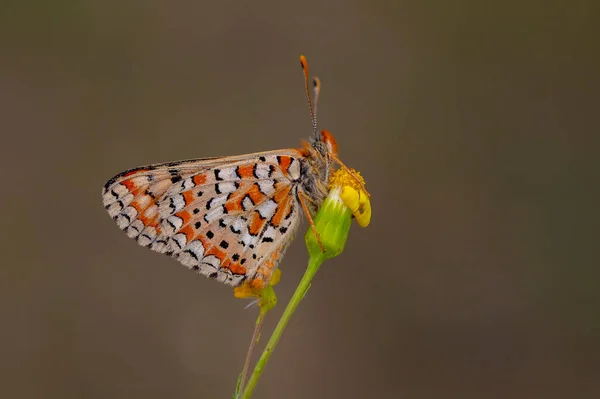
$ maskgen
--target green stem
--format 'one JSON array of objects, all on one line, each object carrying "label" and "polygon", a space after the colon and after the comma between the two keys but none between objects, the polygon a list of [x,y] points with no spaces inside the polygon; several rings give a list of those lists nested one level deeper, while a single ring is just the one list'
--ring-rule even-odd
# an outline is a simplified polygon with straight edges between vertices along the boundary
[{"label": "green stem", "polygon": [[312,279],[325,259],[325,256],[321,251],[309,258],[308,267],[278,323],[273,332],[250,377],[241,397],[241,399],[250,399],[264,368],[265,367],[281,336],[292,315],[310,287]]},{"label": "green stem", "polygon": [[[254,329],[250,344],[245,361],[243,370],[240,375],[239,385],[237,389],[237,392],[241,393],[245,387],[247,375],[249,370],[252,357],[253,351],[255,347],[258,342],[259,337],[261,328],[265,317],[269,309],[261,308],[259,315],[255,324],[255,329]],[[240,396],[236,396],[237,399]]]}]

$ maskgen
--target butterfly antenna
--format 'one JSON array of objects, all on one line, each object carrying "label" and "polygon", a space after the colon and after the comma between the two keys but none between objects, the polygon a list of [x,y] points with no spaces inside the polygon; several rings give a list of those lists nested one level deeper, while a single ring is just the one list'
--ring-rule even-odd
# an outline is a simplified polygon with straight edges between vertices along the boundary
[{"label": "butterfly antenna", "polygon": [[[305,82],[305,88],[309,109],[313,130],[315,137],[319,137],[317,129],[316,113],[313,109],[313,106],[310,93],[309,85],[308,64],[305,56],[301,55],[300,57],[300,61],[303,71]],[[315,109],[316,111],[316,106]]]},{"label": "butterfly antenna", "polygon": [[318,77],[314,77],[313,80],[314,103],[313,106],[313,113],[315,124],[316,127],[317,115],[317,108],[321,85],[320,79]]}]

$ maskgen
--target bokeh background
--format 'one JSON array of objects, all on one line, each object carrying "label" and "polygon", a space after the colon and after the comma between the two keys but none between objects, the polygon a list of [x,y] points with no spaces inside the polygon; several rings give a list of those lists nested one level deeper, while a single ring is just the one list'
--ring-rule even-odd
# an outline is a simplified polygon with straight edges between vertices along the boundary
[{"label": "bokeh background", "polygon": [[[362,172],[372,193],[373,219],[368,229],[353,228],[344,255],[325,264],[290,324],[255,393],[255,398],[600,398],[600,301],[598,183],[599,84],[598,9],[594,2],[356,1],[299,2],[62,0],[45,2],[3,1],[0,5],[1,212],[0,395],[6,398],[231,398],[257,313],[232,296],[231,289],[189,272],[173,260],[141,248],[119,231],[101,206],[101,186],[121,170],[148,163],[294,147],[311,134],[298,56],[304,53],[324,85],[319,110],[320,126],[336,133],[343,161]],[[265,335],[270,332],[305,268],[307,255],[301,238],[295,241],[282,264],[283,280],[277,288],[280,304],[267,321]]]}]

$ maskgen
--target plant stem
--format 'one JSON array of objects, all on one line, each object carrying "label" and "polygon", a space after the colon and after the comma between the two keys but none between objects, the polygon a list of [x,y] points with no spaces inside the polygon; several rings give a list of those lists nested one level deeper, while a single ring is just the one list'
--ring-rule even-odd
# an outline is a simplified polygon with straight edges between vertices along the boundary
[{"label": "plant stem", "polygon": [[259,315],[256,321],[250,345],[247,354],[242,372],[240,375],[240,381],[239,392],[243,392],[246,382],[246,380],[252,357],[253,351],[255,347],[258,342],[260,334],[260,330],[262,326],[264,319],[268,310],[261,308]]},{"label": "plant stem", "polygon": [[273,332],[250,377],[241,397],[241,399],[250,399],[264,368],[265,367],[281,336],[292,315],[310,287],[312,279],[322,263],[325,259],[325,255],[321,252],[310,257],[307,269]]}]

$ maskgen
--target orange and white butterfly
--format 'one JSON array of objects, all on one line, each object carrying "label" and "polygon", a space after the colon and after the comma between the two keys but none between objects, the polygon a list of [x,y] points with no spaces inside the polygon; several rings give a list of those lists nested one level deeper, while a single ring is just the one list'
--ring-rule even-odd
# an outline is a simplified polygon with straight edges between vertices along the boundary
[{"label": "orange and white butterfly", "polygon": [[235,286],[247,281],[253,288],[263,288],[269,281],[293,235],[304,212],[312,224],[311,214],[315,213],[327,194],[327,185],[332,167],[332,160],[337,160],[337,143],[328,131],[317,132],[316,107],[320,86],[319,80],[314,78],[315,104],[313,109],[308,82],[308,67],[305,57],[300,56],[313,130],[313,135],[301,149],[284,149],[237,156],[195,159],[143,166],[120,173],[106,183],[102,192],[104,206],[120,228],[141,245],[173,257],[186,266],[218,281]]}]

